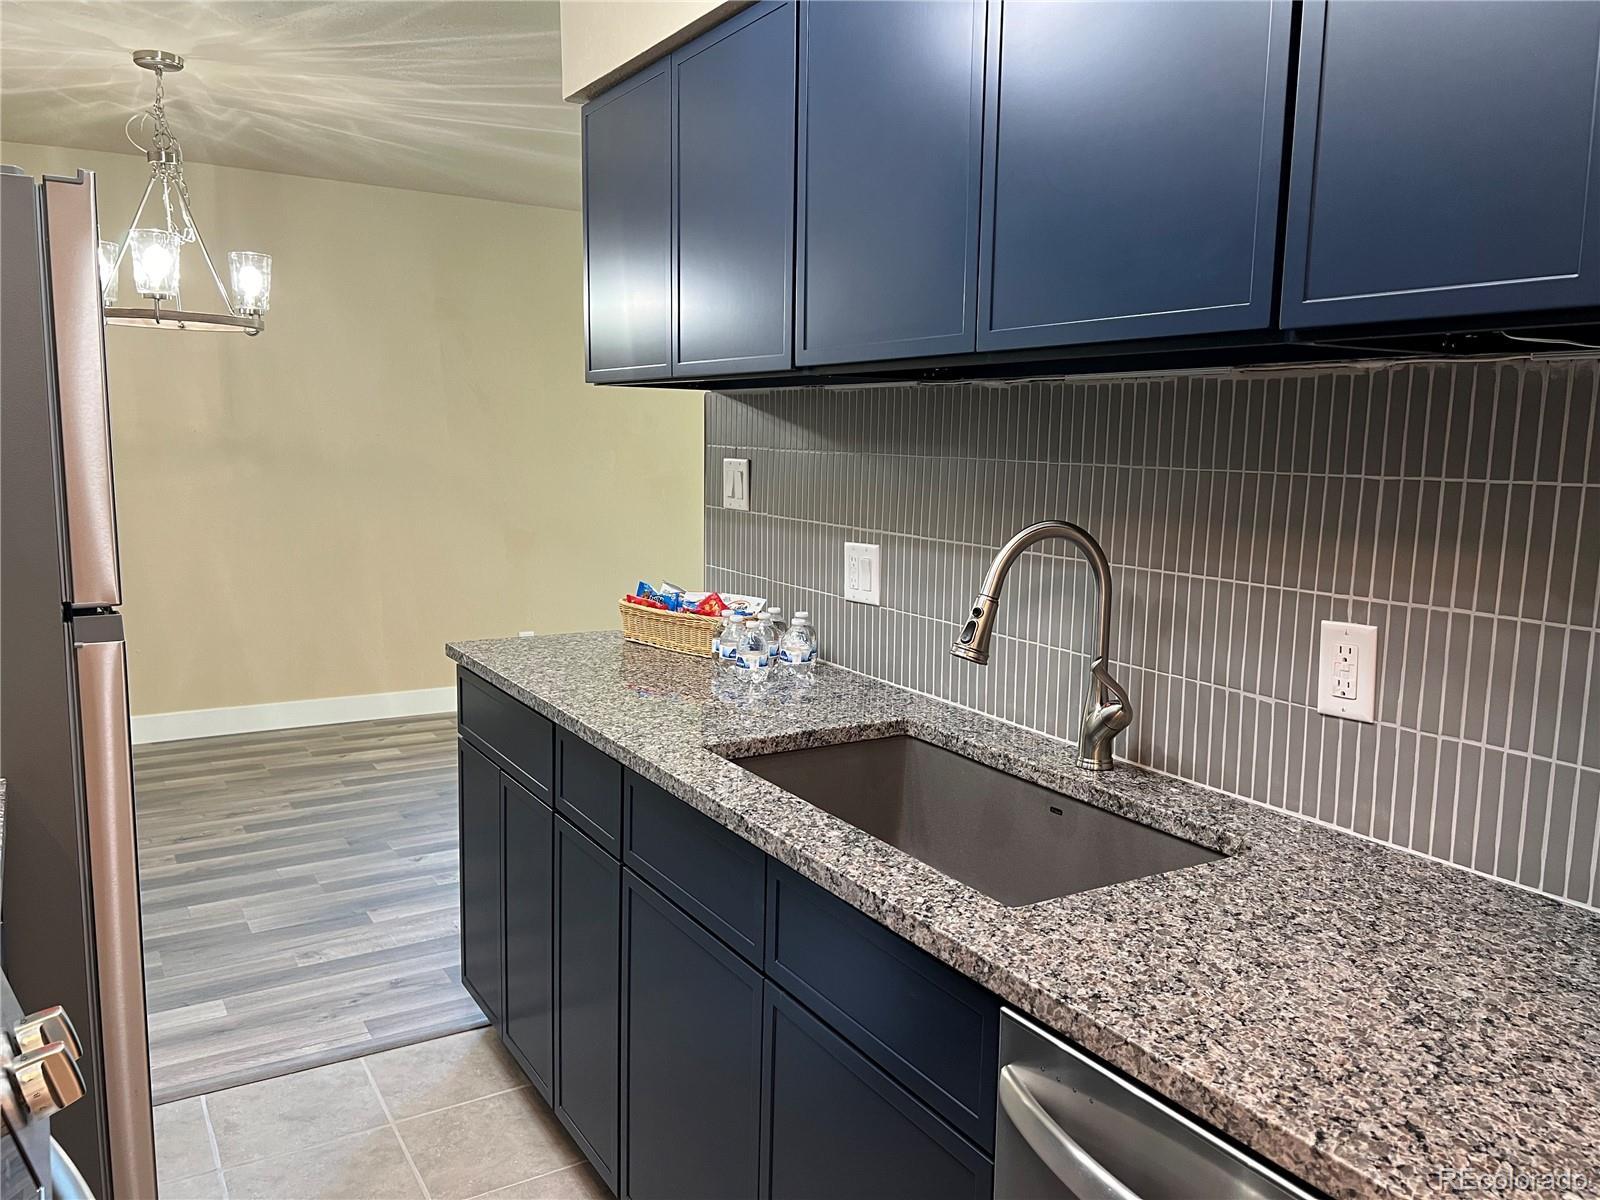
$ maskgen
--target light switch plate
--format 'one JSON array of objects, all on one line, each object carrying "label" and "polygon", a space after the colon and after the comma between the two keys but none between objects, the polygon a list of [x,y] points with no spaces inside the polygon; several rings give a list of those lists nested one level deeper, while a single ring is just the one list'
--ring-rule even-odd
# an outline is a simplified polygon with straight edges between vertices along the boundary
[{"label": "light switch plate", "polygon": [[749,459],[723,458],[723,508],[749,511]]},{"label": "light switch plate", "polygon": [[1378,631],[1376,626],[1323,620],[1320,631],[1317,710],[1323,714],[1370,723],[1375,721],[1378,668]]},{"label": "light switch plate", "polygon": [[845,557],[844,597],[847,601],[880,606],[881,580],[880,548],[878,544],[845,542]]}]

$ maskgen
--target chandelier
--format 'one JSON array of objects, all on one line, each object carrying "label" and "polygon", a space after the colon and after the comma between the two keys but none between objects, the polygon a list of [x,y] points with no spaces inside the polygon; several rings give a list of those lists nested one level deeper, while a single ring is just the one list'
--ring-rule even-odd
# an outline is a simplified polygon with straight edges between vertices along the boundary
[{"label": "chandelier", "polygon": [[[225,287],[194,219],[184,178],[181,145],[171,129],[164,108],[164,74],[183,70],[185,60],[179,55],[157,50],[137,50],[131,55],[135,64],[156,74],[155,93],[150,109],[133,114],[127,124],[126,135],[145,155],[152,174],[127,230],[120,241],[103,240],[98,244],[105,319],[110,324],[195,330],[238,331],[253,336],[262,331],[270,300],[271,256],[253,251],[231,251],[228,255],[229,287]],[[221,313],[185,308],[180,297],[181,251],[185,245],[196,245],[223,306]],[[125,257],[131,259],[134,289],[145,303],[134,306],[118,306],[119,270]],[[159,188],[160,207],[149,224],[140,223]],[[137,139],[133,132],[136,122],[149,145]]]}]

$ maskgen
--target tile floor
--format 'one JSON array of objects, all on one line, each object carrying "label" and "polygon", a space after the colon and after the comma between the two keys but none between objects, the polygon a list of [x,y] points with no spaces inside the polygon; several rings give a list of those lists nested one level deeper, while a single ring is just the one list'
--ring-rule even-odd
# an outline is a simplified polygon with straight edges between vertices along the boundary
[{"label": "tile floor", "polygon": [[609,1192],[489,1030],[474,1030],[159,1106],[155,1109],[159,1183],[162,1200],[469,1200],[480,1197],[502,1200],[609,1200]]}]

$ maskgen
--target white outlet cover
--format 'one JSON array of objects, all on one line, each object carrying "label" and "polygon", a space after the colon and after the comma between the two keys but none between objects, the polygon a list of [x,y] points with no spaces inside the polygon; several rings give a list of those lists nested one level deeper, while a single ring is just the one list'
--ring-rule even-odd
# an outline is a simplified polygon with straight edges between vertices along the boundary
[{"label": "white outlet cover", "polygon": [[1320,629],[1317,709],[1323,714],[1373,724],[1375,718],[1378,677],[1378,630],[1376,626],[1323,620]]},{"label": "white outlet cover", "polygon": [[749,472],[750,460],[738,458],[723,458],[723,508],[748,511],[749,507]]},{"label": "white outlet cover", "polygon": [[881,604],[881,572],[880,549],[878,544],[845,542],[845,552],[844,597],[847,601],[877,606]]}]

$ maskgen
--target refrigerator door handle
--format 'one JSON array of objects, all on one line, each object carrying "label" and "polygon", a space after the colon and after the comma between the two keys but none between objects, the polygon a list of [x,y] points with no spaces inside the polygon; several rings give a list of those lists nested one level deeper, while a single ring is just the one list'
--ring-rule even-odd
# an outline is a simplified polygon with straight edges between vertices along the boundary
[{"label": "refrigerator door handle", "polygon": [[70,580],[64,601],[71,607],[115,607],[121,602],[104,342],[104,322],[98,260],[98,234],[94,175],[80,171],[76,180],[46,179],[43,186],[51,312],[56,354],[58,404]]},{"label": "refrigerator door handle", "polygon": [[125,651],[122,640],[95,641],[75,640],[92,897],[95,917],[95,950],[101,1008],[101,1051],[113,1195],[124,1198],[153,1195],[156,1182],[142,950]]}]

